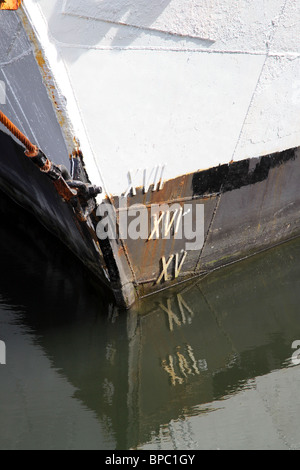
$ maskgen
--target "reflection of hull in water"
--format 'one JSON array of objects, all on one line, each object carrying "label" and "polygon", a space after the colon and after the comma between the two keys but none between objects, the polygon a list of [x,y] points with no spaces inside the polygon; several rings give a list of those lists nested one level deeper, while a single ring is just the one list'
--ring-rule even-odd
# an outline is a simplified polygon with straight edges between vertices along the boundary
[{"label": "reflection of hull in water", "polygon": [[[153,433],[158,433],[160,426],[180,417],[194,415],[195,407],[203,405],[202,412],[212,401],[225,398],[243,388],[248,380],[280,368],[291,354],[291,341],[300,335],[298,318],[299,292],[298,286],[299,272],[298,256],[299,242],[295,241],[277,248],[265,254],[214,274],[193,285],[163,293],[144,302],[126,314],[119,312],[116,306],[103,302],[88,284],[72,258],[61,259],[59,250],[55,263],[47,245],[47,238],[35,227],[35,235],[39,242],[39,255],[32,247],[32,236],[20,226],[22,241],[22,252],[12,251],[2,256],[4,271],[8,273],[1,281],[1,292],[12,305],[23,305],[27,313],[24,319],[38,336],[38,341],[50,358],[55,368],[60,370],[77,389],[75,396],[96,413],[99,420],[107,425],[107,432],[115,435],[118,448],[136,447],[148,441]],[[1,228],[1,237],[12,238],[7,228]],[[32,270],[24,279],[24,270],[28,271],[28,255],[31,260]],[[11,273],[11,262],[20,268]],[[36,296],[32,297],[32,288],[36,288]]]},{"label": "reflection of hull in water", "polygon": [[[135,365],[135,378],[138,385],[134,398],[131,402],[131,411],[140,425],[140,436],[144,436],[155,422],[159,409],[161,423],[169,423],[171,418],[175,420],[182,416],[194,415],[194,407],[222,399],[244,388],[249,380],[281,367],[291,355],[291,343],[299,334],[298,308],[299,296],[299,266],[295,260],[299,251],[299,242],[295,253],[291,245],[291,253],[288,245],[274,250],[263,257],[259,257],[213,275],[181,291],[177,291],[163,296],[149,308],[149,314],[140,318],[138,332],[133,337],[131,358]],[[178,415],[174,416],[174,402],[178,408]],[[155,400],[150,398],[155,388]],[[135,410],[135,403],[139,403],[139,408]],[[149,374],[150,367],[154,374]],[[205,405],[201,410],[205,412]]]},{"label": "reflection of hull in water", "polygon": [[[294,3],[274,1],[268,8],[259,8],[259,1],[246,2],[237,9],[234,0],[211,1],[195,6],[193,0],[153,0],[150,10],[148,2],[120,0],[114,9],[108,2],[54,1],[49,5],[31,0],[25,0],[17,13],[0,11],[0,27],[6,32],[0,44],[0,86],[5,85],[6,98],[0,95],[1,109],[56,164],[65,166],[73,180],[103,186],[105,198],[119,218],[119,200],[123,201],[126,214],[135,203],[147,206],[148,232],[144,239],[97,240],[96,229],[101,220],[94,215],[102,200],[90,197],[83,213],[74,209],[87,202],[78,197],[74,203],[64,201],[50,180],[25,158],[22,147],[18,145],[4,126],[0,125],[0,181],[2,189],[29,210],[76,254],[100,280],[110,288],[120,306],[130,307],[136,299],[229,263],[299,235],[299,193],[298,64],[299,60],[298,45],[295,41],[298,18]],[[171,239],[162,239],[169,211],[165,208],[160,225],[150,211],[151,204],[179,205],[177,217],[182,222],[185,211],[192,210],[195,219],[196,205],[204,206],[204,244],[194,249],[187,248],[188,238],[185,232],[182,240],[174,237],[175,223],[167,231]],[[157,240],[151,237],[150,221],[156,226]],[[78,138],[83,152],[79,151]]]}]

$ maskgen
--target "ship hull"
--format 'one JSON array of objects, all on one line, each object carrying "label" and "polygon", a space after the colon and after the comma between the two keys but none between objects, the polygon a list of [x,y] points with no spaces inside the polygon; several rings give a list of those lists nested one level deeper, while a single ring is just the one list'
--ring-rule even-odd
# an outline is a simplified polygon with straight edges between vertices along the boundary
[{"label": "ship hull", "polygon": [[23,147],[16,143],[10,136],[0,130],[1,165],[0,176],[0,182],[1,190],[4,192],[25,209],[32,213],[41,224],[43,225],[67,246],[97,276],[105,279],[102,268],[103,263],[99,251],[98,254],[93,241],[97,240],[94,234],[94,230],[84,221],[79,220],[71,204],[64,201],[58,193],[50,179],[44,174],[25,156]]},{"label": "ship hull", "polygon": [[[0,132],[1,162],[0,177],[1,189],[26,209],[33,213],[40,222],[57,237],[96,275],[100,282],[112,290],[119,306],[130,307],[137,299],[243,259],[261,251],[300,235],[300,203],[298,184],[300,176],[299,149],[293,149],[261,158],[245,160],[199,172],[180,176],[166,182],[160,191],[153,191],[153,187],[145,194],[142,188],[136,188],[136,194],[113,199],[113,205],[119,225],[126,212],[128,236],[124,238],[108,239],[98,239],[99,226],[103,224],[103,218],[94,215],[89,224],[78,219],[72,206],[62,199],[47,176],[41,173],[25,155],[23,148],[5,133]],[[191,211],[195,237],[201,241],[198,249],[187,250],[186,246],[195,240],[186,237],[183,229],[178,237],[174,230],[177,222],[187,210]],[[149,222],[146,236],[130,238],[130,225],[137,225],[136,214],[145,211]],[[170,211],[168,234],[164,232],[166,211]],[[200,224],[196,220],[197,208],[202,207]],[[154,208],[156,216],[151,218],[151,212]],[[171,219],[178,208],[177,217]],[[108,199],[101,204],[107,207]]]},{"label": "ship hull", "polygon": [[[139,297],[149,294],[240,260],[300,235],[300,221],[299,217],[300,201],[297,188],[300,175],[299,148],[254,159],[245,160],[186,175],[167,181],[161,191],[154,191],[152,186],[146,194],[141,188],[137,188],[136,195],[126,198],[127,226],[130,233],[130,223],[136,224],[136,217],[130,218],[130,214],[146,211],[149,223],[146,237],[137,239],[128,237],[117,245],[120,253],[120,245],[126,254],[128,264],[131,270],[131,278]],[[185,237],[184,216],[189,210],[194,231],[193,239]],[[119,222],[125,219],[121,214],[124,210],[124,206],[118,213]],[[155,212],[151,222],[151,212],[154,208],[159,212],[157,216]],[[179,235],[175,231],[176,223],[181,217],[181,224],[176,225]],[[169,218],[166,226],[166,211],[170,211]],[[192,249],[186,249],[192,241]],[[120,208],[121,198],[116,203]],[[197,212],[198,207],[202,207],[202,211]],[[200,212],[200,220],[195,220]],[[171,223],[176,209],[177,214]],[[195,242],[198,236],[199,246]]]},{"label": "ship hull", "polygon": [[[85,215],[76,209],[82,202],[79,197],[67,200],[49,177],[24,155],[24,149],[4,126],[0,123],[0,184],[3,191],[32,213],[73,252],[114,295],[118,305],[128,308],[138,299],[232,263],[300,235],[298,182],[299,178],[299,117],[298,43],[294,42],[296,26],[288,28],[291,19],[297,23],[298,17],[291,1],[282,6],[279,1],[261,12],[247,3],[238,14],[245,19],[252,12],[257,32],[248,21],[246,30],[235,19],[235,2],[222,0],[210,25],[203,18],[212,19],[211,11],[203,6],[194,11],[192,1],[153,2],[154,17],[141,0],[128,18],[116,18],[112,12],[79,0],[61,5],[59,0],[48,5],[26,0],[17,11],[1,11],[0,29],[6,32],[0,44],[0,102],[2,111],[54,165],[64,166],[74,181],[103,187],[103,197],[89,197]],[[65,181],[60,181],[66,191],[72,192]],[[269,27],[269,42],[265,43]],[[110,214],[108,224],[105,210]]]}]

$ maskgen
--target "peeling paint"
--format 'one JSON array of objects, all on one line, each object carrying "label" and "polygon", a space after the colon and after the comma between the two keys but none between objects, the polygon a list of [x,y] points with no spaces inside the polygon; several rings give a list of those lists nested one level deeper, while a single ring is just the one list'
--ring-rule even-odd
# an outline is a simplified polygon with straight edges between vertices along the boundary
[{"label": "peeling paint", "polygon": [[52,73],[42,47],[39,42],[32,26],[22,7],[17,11],[22,22],[24,28],[30,41],[34,52],[35,58],[40,70],[43,81],[48,91],[49,98],[50,98],[57,117],[57,119],[63,131],[70,155],[74,148],[74,137],[70,120],[67,115],[63,104],[62,103],[63,98],[58,90],[58,86]]}]

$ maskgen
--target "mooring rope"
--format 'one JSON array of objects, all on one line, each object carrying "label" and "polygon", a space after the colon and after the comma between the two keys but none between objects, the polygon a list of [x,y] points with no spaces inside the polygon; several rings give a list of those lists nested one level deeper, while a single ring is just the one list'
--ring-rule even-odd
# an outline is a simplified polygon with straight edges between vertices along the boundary
[{"label": "mooring rope", "polygon": [[39,149],[33,144],[30,141],[13,123],[0,109],[0,121],[18,140],[25,146],[27,150],[25,153],[28,157],[33,157],[38,155]]}]

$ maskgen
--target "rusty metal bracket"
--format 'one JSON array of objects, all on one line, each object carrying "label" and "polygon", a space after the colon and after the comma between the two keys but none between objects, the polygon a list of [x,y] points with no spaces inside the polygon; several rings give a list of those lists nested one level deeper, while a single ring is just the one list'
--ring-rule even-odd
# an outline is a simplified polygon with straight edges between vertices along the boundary
[{"label": "rusty metal bracket", "polygon": [[0,120],[4,125],[26,148],[25,155],[38,167],[40,171],[46,174],[52,181],[59,195],[66,201],[71,203],[80,220],[86,220],[93,210],[96,205],[92,202],[96,196],[102,192],[102,188],[82,181],[73,179],[66,168],[62,165],[57,165],[50,161],[40,149],[29,141],[29,140],[0,110]]},{"label": "rusty metal bracket", "polygon": [[67,169],[62,165],[57,165],[48,160],[40,150],[39,153],[36,157],[31,157],[33,161],[39,168],[43,172],[51,179],[59,195],[67,202],[71,202],[76,212],[81,220],[86,220],[96,205],[89,202],[102,192],[102,188],[98,186],[87,183],[83,183],[82,181],[72,179]]}]

